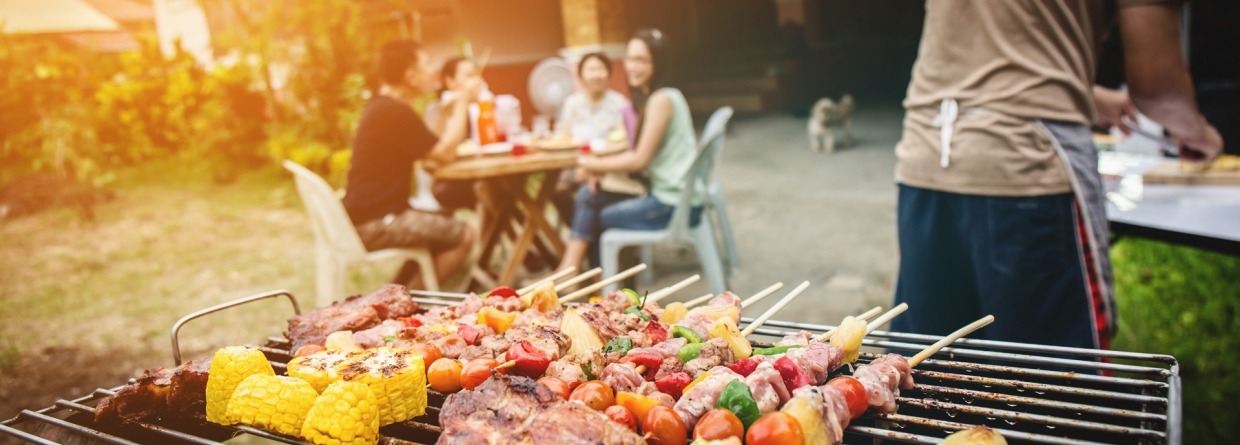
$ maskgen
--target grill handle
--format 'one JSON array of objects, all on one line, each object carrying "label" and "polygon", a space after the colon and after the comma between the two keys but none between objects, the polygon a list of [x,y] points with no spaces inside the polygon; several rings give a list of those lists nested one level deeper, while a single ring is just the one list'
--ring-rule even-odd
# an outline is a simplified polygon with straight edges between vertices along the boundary
[{"label": "grill handle", "polygon": [[180,330],[184,324],[194,319],[226,309],[264,299],[282,296],[287,297],[293,306],[293,310],[296,315],[300,315],[302,311],[296,297],[287,290],[281,289],[237,299],[193,312],[180,318],[173,326],[171,330],[171,342],[174,361],[177,366],[181,365],[182,361],[178,338]]}]

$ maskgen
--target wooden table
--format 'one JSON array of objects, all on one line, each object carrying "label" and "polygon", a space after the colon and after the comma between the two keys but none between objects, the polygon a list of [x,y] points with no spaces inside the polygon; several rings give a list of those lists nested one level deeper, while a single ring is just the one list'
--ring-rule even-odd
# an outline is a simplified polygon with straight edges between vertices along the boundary
[{"label": "wooden table", "polygon": [[[547,261],[558,261],[564,251],[564,243],[554,224],[546,219],[546,210],[550,205],[561,171],[575,167],[580,150],[531,150],[520,157],[509,154],[459,157],[455,162],[431,170],[436,180],[478,180],[483,186],[484,202],[488,210],[483,216],[481,239],[483,248],[477,264],[489,265],[502,236],[506,233],[515,235],[516,241],[510,256],[504,261],[501,271],[494,277],[499,285],[515,285],[516,275],[531,247],[538,249]],[[544,177],[532,195],[527,188],[529,177],[542,173]],[[595,154],[610,154],[624,150],[625,144],[611,144],[604,150]]]}]

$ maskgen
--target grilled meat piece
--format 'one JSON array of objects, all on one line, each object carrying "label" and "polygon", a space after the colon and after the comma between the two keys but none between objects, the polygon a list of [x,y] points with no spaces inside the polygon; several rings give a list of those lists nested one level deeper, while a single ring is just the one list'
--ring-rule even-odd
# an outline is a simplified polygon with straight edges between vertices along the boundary
[{"label": "grilled meat piece", "polygon": [[361,331],[375,326],[388,319],[410,316],[417,310],[417,304],[412,301],[404,286],[389,284],[370,294],[350,297],[341,302],[335,302],[330,306],[315,309],[289,319],[287,335],[291,342],[291,350],[295,351],[307,344],[324,344],[326,337],[335,331]]},{"label": "grilled meat piece", "polygon": [[437,443],[444,444],[616,444],[623,445],[645,443],[642,439],[626,427],[610,420],[607,416],[580,403],[564,401],[547,388],[528,378],[517,376],[495,376],[474,389],[453,394],[447,398],[440,412],[440,424],[443,430]]},{"label": "grilled meat piece", "polygon": [[121,389],[115,394],[100,401],[95,410],[95,422],[102,425],[117,425],[160,417],[171,418],[205,412],[205,391],[210,363],[208,359],[192,360],[176,368],[159,368],[148,370],[136,382]]},{"label": "grilled meat piece", "polygon": [[711,375],[691,388],[676,402],[674,409],[682,418],[687,428],[691,430],[705,413],[714,407],[725,386],[733,380],[743,380],[743,377],[727,368],[720,366],[709,370]]},{"label": "grilled meat piece", "polygon": [[697,376],[702,372],[717,366],[725,365],[733,362],[733,358],[731,350],[726,341],[720,338],[710,338],[701,350],[699,356],[685,363],[684,370],[692,376]]}]

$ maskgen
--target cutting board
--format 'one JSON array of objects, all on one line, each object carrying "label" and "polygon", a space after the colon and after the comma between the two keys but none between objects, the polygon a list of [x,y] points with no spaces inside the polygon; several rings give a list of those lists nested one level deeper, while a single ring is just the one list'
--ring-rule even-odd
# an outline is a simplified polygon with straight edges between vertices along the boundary
[{"label": "cutting board", "polygon": [[1154,165],[1143,174],[1143,183],[1148,184],[1208,185],[1240,185],[1240,172],[1235,157],[1225,155],[1219,159],[1207,169],[1200,171],[1182,169],[1179,161],[1170,161]]}]

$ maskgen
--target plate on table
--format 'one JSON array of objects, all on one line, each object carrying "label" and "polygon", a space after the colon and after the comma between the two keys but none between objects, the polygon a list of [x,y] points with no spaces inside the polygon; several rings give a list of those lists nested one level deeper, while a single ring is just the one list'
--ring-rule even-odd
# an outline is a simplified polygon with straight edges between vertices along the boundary
[{"label": "plate on table", "polygon": [[461,144],[458,148],[457,152],[458,156],[491,155],[510,154],[513,149],[513,144],[509,142],[498,142],[484,145],[480,147],[477,143],[471,140]]},{"label": "plate on table", "polygon": [[533,140],[530,144],[531,147],[541,150],[555,151],[558,150],[573,150],[580,149],[583,143],[578,141],[575,141],[569,137],[563,136],[557,136],[557,137],[538,139]]}]

